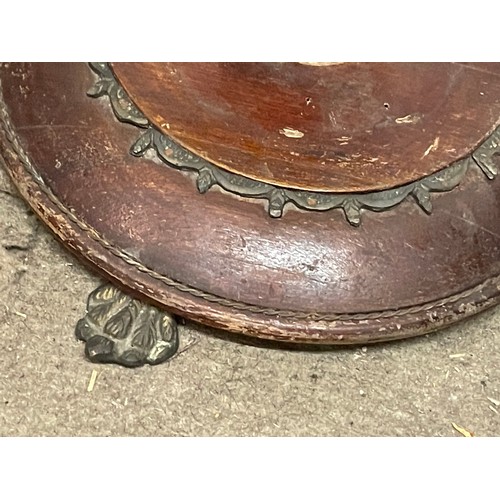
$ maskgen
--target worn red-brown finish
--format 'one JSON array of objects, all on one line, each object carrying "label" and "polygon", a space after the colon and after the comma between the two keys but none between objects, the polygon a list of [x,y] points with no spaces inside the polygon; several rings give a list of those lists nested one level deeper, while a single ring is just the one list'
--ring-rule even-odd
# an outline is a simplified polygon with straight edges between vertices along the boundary
[{"label": "worn red-brown finish", "polygon": [[[4,96],[17,132],[29,155],[59,202],[50,199],[23,166],[0,130],[0,149],[8,169],[24,197],[61,240],[79,256],[112,279],[182,315],[207,324],[260,337],[288,341],[334,343],[366,342],[416,335],[450,323],[499,302],[500,293],[500,181],[489,181],[479,170],[472,168],[460,186],[451,192],[433,197],[434,214],[427,216],[415,203],[407,201],[385,213],[364,213],[361,228],[350,226],[339,211],[316,213],[289,209],[281,219],[271,219],[261,203],[216,191],[198,194],[192,176],[144,158],[132,158],[128,149],[139,133],[137,128],[117,122],[106,99],[91,99],[85,95],[95,78],[85,64],[3,64],[0,75]],[[315,314],[352,314],[352,319],[318,320]],[[467,297],[446,302],[446,298],[483,284]],[[87,230],[68,217],[69,211],[87,226]],[[158,276],[177,281],[178,287],[165,284]],[[372,315],[360,320],[357,313]],[[278,311],[269,316],[269,307]]]},{"label": "worn red-brown finish", "polygon": [[335,192],[372,191],[405,184],[435,172],[464,156],[500,123],[500,64],[425,63],[350,63],[316,66],[293,63],[114,63],[114,72],[133,100],[152,122],[189,149],[223,168],[251,178],[286,187]]}]

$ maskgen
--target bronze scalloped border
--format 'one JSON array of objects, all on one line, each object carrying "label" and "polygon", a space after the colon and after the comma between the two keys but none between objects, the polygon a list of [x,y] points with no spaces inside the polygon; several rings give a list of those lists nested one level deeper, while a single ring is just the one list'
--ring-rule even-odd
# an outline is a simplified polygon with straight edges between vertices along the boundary
[{"label": "bronze scalloped border", "polygon": [[154,127],[126,93],[117,80],[108,63],[89,63],[91,68],[99,77],[87,94],[92,97],[108,96],[113,111],[118,120],[146,129],[129,150],[133,156],[142,156],[149,150],[153,150],[158,158],[164,163],[174,168],[194,171],[198,173],[197,186],[200,193],[205,193],[216,184],[224,190],[240,196],[267,200],[268,212],[271,217],[281,217],[286,204],[291,202],[300,209],[315,211],[322,211],[340,208],[351,225],[358,227],[361,223],[361,210],[366,209],[377,212],[388,210],[411,196],[428,215],[432,212],[431,193],[450,191],[459,185],[471,165],[477,165],[491,181],[498,175],[498,169],[492,160],[493,156],[500,153],[500,126],[473,152],[433,175],[400,187],[376,192],[349,194],[331,194],[282,188],[234,174],[216,166],[178,144],[162,131]]},{"label": "bronze scalloped border", "polygon": [[21,143],[12,123],[3,97],[3,93],[0,84],[0,127],[5,135],[6,140],[11,146],[10,153],[17,158],[24,169],[32,178],[41,191],[64,215],[90,238],[100,244],[103,248],[129,265],[166,285],[178,291],[239,312],[245,312],[259,314],[275,318],[294,320],[305,320],[318,322],[355,321],[362,321],[382,319],[389,319],[426,312],[432,316],[437,313],[432,309],[449,306],[475,294],[491,286],[500,291],[500,276],[494,276],[471,288],[464,291],[439,300],[405,308],[391,309],[366,313],[317,313],[260,307],[255,305],[224,298],[208,292],[203,291],[163,275],[151,269],[107,240],[86,223],[78,218],[70,209],[65,206],[46,183],[36,169]]}]

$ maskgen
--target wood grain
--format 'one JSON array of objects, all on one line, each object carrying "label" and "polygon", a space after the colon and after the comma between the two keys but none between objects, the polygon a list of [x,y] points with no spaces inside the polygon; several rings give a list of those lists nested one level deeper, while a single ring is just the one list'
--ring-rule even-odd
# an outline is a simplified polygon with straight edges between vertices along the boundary
[{"label": "wood grain", "polygon": [[[5,136],[0,139],[1,154],[22,194],[65,245],[105,275],[177,314],[211,325],[260,337],[289,341],[333,343],[374,341],[420,334],[455,321],[498,302],[500,287],[490,280],[500,275],[500,182],[487,180],[478,169],[472,169],[457,190],[434,197],[434,214],[427,216],[413,203],[403,203],[387,213],[366,213],[361,228],[350,227],[338,211],[315,213],[288,210],[281,219],[271,219],[258,203],[216,191],[198,194],[191,176],[144,158],[134,158],[127,151],[139,132],[134,127],[117,122],[106,99],[91,99],[85,95],[94,78],[86,64],[3,64],[0,74],[5,99],[18,136],[48,186],[68,213],[52,202],[23,167]],[[444,306],[431,305],[459,293],[486,283],[467,297]],[[348,315],[337,321],[316,319],[320,315]],[[69,220],[68,212],[81,221],[89,230]],[[119,255],[126,255],[146,268],[147,272]],[[182,286],[172,286],[154,276],[162,276]],[[358,319],[358,313],[367,314],[368,319]]]},{"label": "wood grain", "polygon": [[468,154],[500,123],[500,64],[406,63],[345,63],[340,65],[314,66],[292,63],[113,63],[113,70],[133,100],[151,121],[191,151],[232,172],[280,186],[318,191],[342,192],[378,190],[405,184],[435,172]]}]

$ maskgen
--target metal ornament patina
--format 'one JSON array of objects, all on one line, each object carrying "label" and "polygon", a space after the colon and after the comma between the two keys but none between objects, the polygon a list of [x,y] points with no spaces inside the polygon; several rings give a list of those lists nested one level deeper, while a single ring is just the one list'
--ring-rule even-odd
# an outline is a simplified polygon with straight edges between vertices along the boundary
[{"label": "metal ornament patina", "polygon": [[153,365],[158,364],[170,358],[177,352],[179,345],[179,338],[177,325],[171,315],[150,305],[132,298],[110,284],[105,284],[96,289],[89,295],[86,315],[78,322],[75,330],[77,338],[86,342],[85,352],[90,361],[108,363],[112,362],[131,367],[141,366],[147,363]]},{"label": "metal ornament patina", "polygon": [[116,79],[108,63],[90,63],[90,66],[99,78],[87,94],[92,97],[108,96],[114,113],[119,121],[135,125],[145,130],[132,146],[130,151],[133,156],[142,156],[152,150],[163,163],[177,169],[193,171],[198,174],[196,185],[200,193],[204,193],[214,186],[243,197],[263,199],[267,200],[268,213],[272,217],[282,217],[285,204],[290,203],[301,209],[316,211],[324,211],[337,208],[342,209],[348,222],[355,227],[361,225],[361,214],[363,209],[376,212],[388,210],[411,196],[428,215],[432,212],[431,193],[447,192],[458,186],[470,167],[479,167],[489,180],[493,180],[498,174],[498,167],[494,157],[500,155],[500,126],[472,153],[436,173],[415,182],[391,189],[367,193],[330,194],[284,188],[250,179],[224,170],[191,152],[154,127],[128,96]]}]

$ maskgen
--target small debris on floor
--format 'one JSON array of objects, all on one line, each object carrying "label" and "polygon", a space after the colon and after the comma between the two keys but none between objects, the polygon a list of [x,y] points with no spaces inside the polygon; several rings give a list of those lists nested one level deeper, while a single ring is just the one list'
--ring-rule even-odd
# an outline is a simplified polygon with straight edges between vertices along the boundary
[{"label": "small debris on floor", "polygon": [[94,388],[98,375],[98,371],[94,369],[92,372],[88,385],[87,390],[87,392],[92,392]]},{"label": "small debris on floor", "polygon": [[499,405],[500,407],[500,401],[490,397],[487,397],[488,400],[494,405],[498,407]]},{"label": "small debris on floor", "polygon": [[474,435],[473,433],[462,427],[452,422],[452,424],[453,428],[465,437],[473,437]]},{"label": "small debris on floor", "polygon": [[465,353],[459,353],[455,354],[450,354],[449,357],[451,359],[462,358],[467,356],[467,354]]}]

